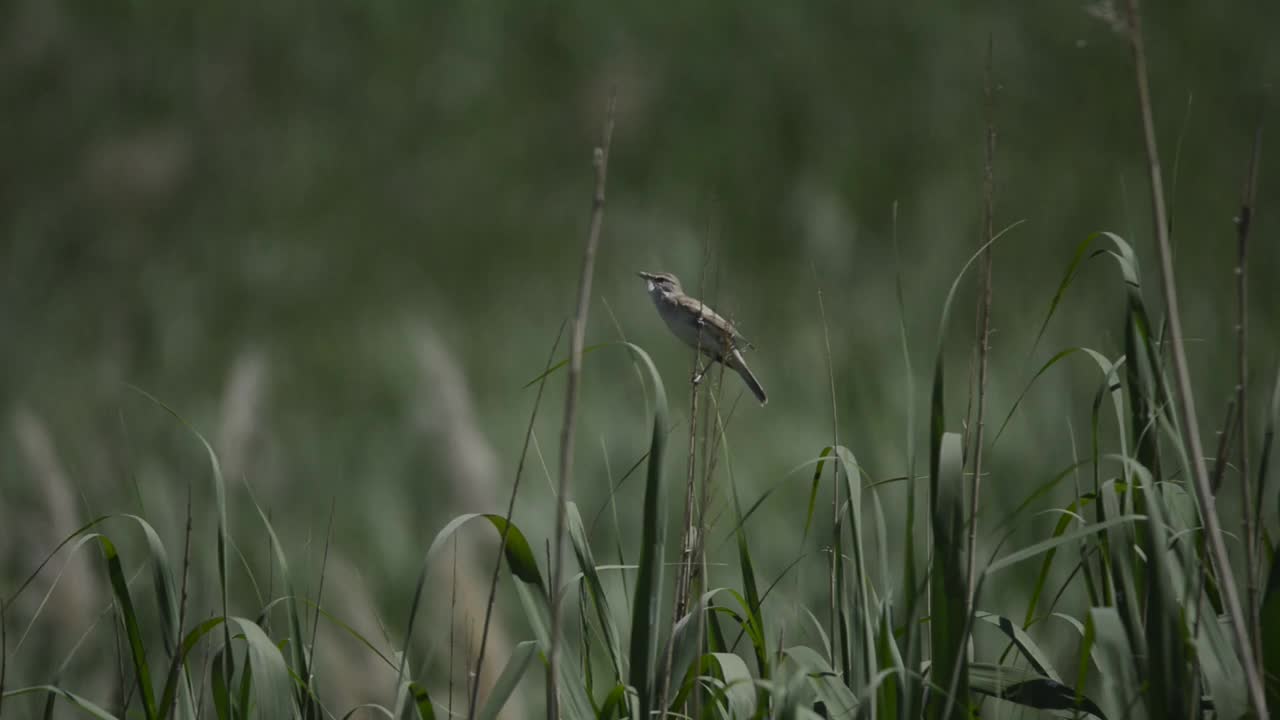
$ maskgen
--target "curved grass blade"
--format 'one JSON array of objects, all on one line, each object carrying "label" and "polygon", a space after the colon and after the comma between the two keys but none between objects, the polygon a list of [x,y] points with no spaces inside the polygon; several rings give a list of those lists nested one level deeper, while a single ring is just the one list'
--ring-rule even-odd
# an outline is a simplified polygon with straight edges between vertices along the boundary
[{"label": "curved grass blade", "polygon": [[827,459],[833,452],[831,445],[823,448],[817,459],[811,483],[810,490],[802,535],[802,543],[807,540],[816,506],[816,500],[824,467]]},{"label": "curved grass blade", "polygon": [[[456,517],[438,532],[425,553],[416,584],[406,628],[405,642],[402,650],[397,673],[396,687],[398,695],[395,714],[402,717],[409,699],[404,681],[415,622],[422,600],[423,591],[432,559],[442,549],[457,530],[472,520],[482,518],[487,519],[500,534],[507,528],[507,537],[504,554],[512,574],[524,583],[535,586],[539,591],[539,595],[545,599],[546,587],[527,539],[515,524],[508,524],[503,516],[495,514],[470,513]],[[522,589],[522,585],[517,583],[517,589]]]},{"label": "curved grass blade", "polygon": [[833,720],[840,720],[854,717],[859,706],[859,701],[852,691],[841,681],[839,676],[818,652],[807,646],[796,646],[784,649],[784,654],[795,662],[808,675],[812,688],[825,707],[827,716]]},{"label": "curved grass blade", "polygon": [[1142,683],[1134,666],[1134,656],[1119,613],[1116,608],[1095,607],[1089,610],[1086,638],[1091,639],[1096,650],[1095,657],[1099,663],[1103,690],[1098,702],[1109,718],[1128,718],[1132,720],[1143,720],[1147,718],[1146,706],[1142,699]]},{"label": "curved grass blade", "polygon": [[1076,691],[1057,680],[1016,667],[974,662],[971,668],[972,687],[974,691],[1012,702],[1022,706],[1042,710],[1077,711],[1088,713],[1102,720],[1107,720],[1106,716],[1094,701],[1087,697],[1078,696]]},{"label": "curved grass blade", "polygon": [[124,625],[144,712],[144,716],[150,720],[157,718],[157,707],[143,640],[138,620],[116,547],[105,535],[99,535],[97,539],[102,547],[112,590],[116,600],[120,617]]},{"label": "curved grass blade", "polygon": [[653,705],[653,694],[659,684],[655,675],[655,663],[659,633],[660,599],[662,592],[662,567],[667,527],[667,518],[664,501],[663,468],[668,420],[668,410],[664,383],[650,357],[637,346],[625,342],[626,347],[640,360],[650,376],[655,394],[654,415],[648,459],[642,515],[641,549],[634,595],[629,654],[630,685],[637,691],[637,717],[647,718]]},{"label": "curved grass blade", "polygon": [[[203,435],[199,432],[179,414],[155,396],[136,386],[128,385],[131,389],[149,400],[172,416],[200,442],[206,453],[211,468],[218,522],[217,539],[218,575],[223,616],[229,616],[228,563],[227,549],[230,542],[225,483],[217,456],[212,446]],[[233,667],[230,653],[223,653],[223,673],[228,679],[232,675]],[[231,643],[229,626],[224,625],[224,646],[230,649]],[[222,700],[226,706],[230,707],[230,695],[225,695]]]},{"label": "curved grass blade", "polygon": [[626,660],[622,653],[619,633],[587,539],[579,511],[575,503],[570,502],[567,506],[567,515],[569,534],[573,549],[584,577],[587,595],[590,599],[603,633],[607,652],[615,672],[615,682],[619,682],[626,677]]},{"label": "curved grass blade", "polygon": [[968,663],[965,649],[968,623],[966,568],[963,555],[965,544],[965,529],[963,502],[963,456],[961,436],[957,433],[943,433],[938,441],[931,486],[931,523],[933,534],[933,561],[931,571],[930,626],[932,657],[931,675],[932,684],[946,689],[944,696],[934,695],[926,708],[931,719],[953,718],[961,720],[968,715],[969,694]]},{"label": "curved grass blade", "polygon": [[250,491],[249,497],[265,528],[285,585],[285,601],[290,640],[293,671],[303,685],[297,689],[296,700],[303,720],[313,720],[319,716],[318,708],[312,701],[313,694],[312,679],[306,645],[296,599],[297,595],[287,561],[280,542],[269,519]]},{"label": "curved grass blade", "polygon": [[[567,366],[570,362],[570,357],[551,366],[541,373],[523,385],[521,389],[526,389],[536,384],[544,378]],[[582,350],[582,354],[585,355],[608,346],[617,344],[630,345],[629,343],[606,342],[586,347]]]},{"label": "curved grass blade", "polygon": [[496,720],[501,711],[527,670],[538,649],[537,643],[533,641],[523,641],[514,648],[511,656],[495,683],[485,703],[478,716],[479,720]]},{"label": "curved grass blade", "polygon": [[745,663],[736,655],[728,653],[707,653],[723,682],[726,700],[726,708],[729,712],[729,717],[738,718],[753,718],[756,712],[757,696],[754,681]]},{"label": "curved grass blade", "polygon": [[1102,532],[1123,524],[1147,520],[1147,515],[1121,515],[1101,522],[1092,524],[1077,530],[1050,538],[1009,554],[991,563],[982,573],[988,576],[1005,569],[1013,565],[1077,540]]},{"label": "curved grass blade", "polygon": [[14,697],[47,692],[50,696],[50,708],[53,699],[59,697],[65,699],[90,715],[101,720],[118,720],[116,716],[85,698],[62,688],[52,685],[35,685],[4,692],[3,697]]},{"label": "curved grass blade", "polygon": [[[258,710],[258,718],[284,718],[295,717],[295,708],[293,694],[294,682],[281,651],[255,621],[240,617],[231,617],[227,626],[233,623],[238,626],[240,633],[237,637],[243,638],[246,645],[247,662],[242,671],[242,694],[249,692],[251,686],[252,704]],[[241,703],[241,711],[247,713],[248,703]]]},{"label": "curved grass blade", "polygon": [[1057,682],[1061,683],[1061,678],[1052,665],[1047,655],[1043,652],[1026,631],[1005,617],[984,611],[976,611],[976,618],[992,625],[999,629],[1016,646],[1031,665],[1035,672]]},{"label": "curved grass blade", "polygon": [[174,702],[181,674],[180,668],[185,665],[187,656],[199,641],[209,632],[224,622],[222,617],[214,617],[199,624],[186,635],[176,650],[178,662],[172,663],[161,696],[158,714],[161,718],[167,717],[169,710]]},{"label": "curved grass blade", "polygon": [[962,652],[967,616],[965,608],[968,590],[962,553],[963,549],[963,451],[959,435],[946,432],[944,393],[944,346],[951,308],[961,280],[973,263],[998,239],[1023,221],[1019,221],[1003,230],[981,246],[962,267],[952,284],[942,307],[935,358],[930,410],[930,510],[934,549],[934,561],[931,571],[933,585],[930,600],[930,630],[933,641],[933,675],[935,684],[950,685],[954,679],[954,691],[948,693],[945,701],[935,695],[925,709],[931,720],[938,720],[948,713],[960,719],[967,710],[968,698],[966,660]]}]

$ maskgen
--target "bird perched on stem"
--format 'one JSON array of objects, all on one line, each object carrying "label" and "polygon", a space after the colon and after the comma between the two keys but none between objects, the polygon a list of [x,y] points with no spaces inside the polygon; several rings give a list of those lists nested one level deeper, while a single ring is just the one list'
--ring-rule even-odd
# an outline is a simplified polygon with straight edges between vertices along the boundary
[{"label": "bird perched on stem", "polygon": [[[685,294],[678,279],[670,273],[658,273],[638,272],[639,276],[647,281],[647,289],[661,316],[673,334],[689,346],[699,350],[714,362],[720,362],[738,373],[762,405],[768,404],[766,392],[748,367],[739,350],[752,347],[737,331],[731,323],[708,307],[701,301]],[[693,380],[696,385],[707,371],[703,369],[696,373]]]}]

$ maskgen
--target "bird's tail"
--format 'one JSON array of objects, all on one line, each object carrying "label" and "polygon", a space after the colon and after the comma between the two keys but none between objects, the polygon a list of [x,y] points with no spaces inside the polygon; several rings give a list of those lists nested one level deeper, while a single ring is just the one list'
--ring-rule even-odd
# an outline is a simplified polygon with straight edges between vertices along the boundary
[{"label": "bird's tail", "polygon": [[758,380],[750,370],[739,352],[735,350],[730,358],[729,364],[741,377],[748,387],[756,397],[762,406],[767,405],[767,395],[764,389]]}]

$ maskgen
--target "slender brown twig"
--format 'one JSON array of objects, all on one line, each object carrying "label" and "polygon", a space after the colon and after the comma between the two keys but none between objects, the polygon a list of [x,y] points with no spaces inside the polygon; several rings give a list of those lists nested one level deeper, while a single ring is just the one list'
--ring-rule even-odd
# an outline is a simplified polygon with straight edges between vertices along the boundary
[{"label": "slender brown twig", "polygon": [[[467,719],[474,720],[476,711],[477,695],[475,688],[478,689],[496,594],[496,587],[498,582],[514,511],[514,507],[533,434],[534,423],[540,406],[547,379],[547,373],[551,367],[564,331],[565,323],[562,322],[547,358],[532,409],[509,500],[495,565],[492,575],[474,673],[476,680],[469,695]],[[452,624],[456,622],[452,608],[452,598],[450,616],[451,628],[450,651],[452,655],[453,641]],[[452,658],[451,656],[450,671],[450,696],[452,696]]]},{"label": "slender brown twig", "polygon": [[1227,411],[1222,430],[1219,433],[1219,441],[1215,457],[1210,487],[1216,497],[1225,476],[1225,469],[1230,465],[1229,460],[1239,417],[1235,397],[1228,401]]},{"label": "slender brown twig", "polygon": [[[696,543],[701,541],[696,534],[694,523],[697,480],[697,423],[699,412],[698,397],[703,377],[707,372],[701,366],[703,358],[703,325],[699,322],[697,340],[693,355],[693,365],[690,378],[690,411],[684,511],[682,529],[681,560],[677,568],[671,625],[673,629],[687,611],[689,604],[689,594],[692,578],[692,567]],[[674,637],[667,645],[664,660],[664,670],[659,693],[659,699],[662,717],[667,717],[674,648]],[[710,254],[709,237],[705,249],[699,284],[699,314],[703,311],[703,304],[707,295],[706,272]]]},{"label": "slender brown twig", "polygon": [[594,149],[595,186],[589,229],[580,278],[577,305],[570,337],[570,360],[567,384],[565,414],[561,437],[559,486],[556,499],[557,505],[551,589],[551,629],[547,668],[547,720],[556,720],[558,716],[558,660],[560,640],[562,595],[560,587],[563,576],[563,552],[568,496],[572,484],[573,454],[586,326],[595,259],[603,222],[608,158],[614,125],[616,94],[610,96],[601,145]]},{"label": "slender brown twig", "polygon": [[[687,608],[691,558],[693,554],[693,509],[696,481],[696,451],[699,384],[702,336],[702,328],[699,324],[698,345],[694,352],[693,368],[690,383],[690,413],[686,487],[682,532],[681,561],[677,567],[671,626],[673,629]],[[667,717],[674,648],[673,639],[667,643],[664,661],[664,668],[659,694],[659,705],[661,717]]]},{"label": "slender brown twig", "polygon": [[1152,209],[1171,344],[1175,379],[1182,402],[1178,404],[1182,428],[1191,466],[1193,485],[1205,529],[1206,539],[1219,581],[1225,607],[1236,642],[1250,700],[1257,718],[1264,720],[1268,717],[1264,687],[1252,646],[1211,488],[1199,431],[1183,337],[1172,261],[1166,208],[1152,110],[1145,55],[1137,0],[1127,0],[1130,45],[1134,59],[1137,89],[1151,185]]},{"label": "slender brown twig", "polygon": [[1247,355],[1248,323],[1247,246],[1255,208],[1257,175],[1261,149],[1262,129],[1260,124],[1256,129],[1242,193],[1241,208],[1236,219],[1237,237],[1236,279],[1237,321],[1235,328],[1237,347],[1238,376],[1235,390],[1238,418],[1239,471],[1242,481],[1244,516],[1243,528],[1245,551],[1246,607],[1252,634],[1254,657],[1262,657],[1262,644],[1260,614],[1259,563],[1260,545],[1252,477],[1250,473],[1247,398],[1248,359]]},{"label": "slender brown twig", "polygon": [[986,245],[980,285],[980,295],[978,304],[976,410],[972,453],[974,470],[970,499],[968,545],[968,595],[967,602],[971,610],[976,600],[977,521],[983,466],[984,417],[990,343],[992,292],[994,217],[994,173],[993,166],[996,140],[992,73],[993,57],[993,41],[989,36],[984,77],[984,90],[986,121],[984,188],[984,216],[983,241]]}]

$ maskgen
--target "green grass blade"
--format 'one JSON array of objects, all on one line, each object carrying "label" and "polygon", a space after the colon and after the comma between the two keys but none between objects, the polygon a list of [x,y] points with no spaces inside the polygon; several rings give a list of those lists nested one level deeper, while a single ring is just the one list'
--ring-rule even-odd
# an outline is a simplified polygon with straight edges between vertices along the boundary
[{"label": "green grass blade", "polygon": [[1280,708],[1280,553],[1277,553],[1269,572],[1267,584],[1260,609],[1261,633],[1263,640],[1262,664],[1267,682],[1266,686],[1268,706]]},{"label": "green grass blade", "polygon": [[647,718],[654,704],[653,696],[659,684],[654,670],[660,627],[660,599],[662,592],[662,572],[667,523],[664,499],[663,469],[668,421],[668,412],[665,387],[650,357],[637,346],[626,344],[650,375],[655,393],[654,414],[648,460],[642,515],[641,549],[632,607],[629,654],[629,684],[636,689],[638,706],[637,717]]},{"label": "green grass blade", "polygon": [[825,705],[828,716],[832,718],[853,718],[859,706],[858,697],[841,681],[839,676],[819,653],[807,646],[796,646],[784,649],[784,655],[789,658],[808,675],[811,685],[817,696]]},{"label": "green grass blade", "polygon": [[[404,645],[398,666],[396,685],[398,697],[395,709],[395,715],[402,718],[410,700],[404,680],[407,674],[409,655],[416,620],[422,601],[423,592],[432,560],[459,528],[477,518],[487,519],[498,532],[500,537],[507,520],[501,515],[472,513],[456,517],[437,533],[425,554],[417,579],[406,626]],[[510,571],[524,584],[517,584],[518,591],[526,584],[536,587],[545,600],[546,587],[539,571],[529,543],[517,526],[510,524],[504,552]]]},{"label": "green grass blade", "polygon": [[7,698],[35,694],[43,694],[47,693],[50,697],[50,703],[48,707],[52,707],[52,698],[62,698],[68,701],[89,715],[100,720],[118,720],[116,716],[89,700],[62,688],[52,685],[36,685],[5,691],[2,696]]},{"label": "green grass blade", "polygon": [[1087,697],[1078,696],[1076,690],[1054,679],[1016,667],[974,662],[970,670],[973,690],[994,697],[1027,707],[1042,710],[1077,711],[1088,713],[1102,720],[1107,720],[1107,717],[1095,702]]},{"label": "green grass blade", "polygon": [[500,712],[523,677],[538,650],[537,642],[526,641],[520,643],[514,648],[506,666],[496,681],[483,707],[478,714],[479,720],[497,720]]},{"label": "green grass blade", "polygon": [[871,585],[866,561],[863,534],[861,473],[856,457],[846,448],[842,446],[836,448],[837,457],[843,466],[848,500],[845,506],[853,553],[854,596],[851,614],[858,624],[856,636],[859,665],[863,670],[858,686],[863,688],[877,671],[874,634],[876,612],[871,599]]},{"label": "green grass blade", "polygon": [[1077,540],[1097,534],[1123,524],[1147,520],[1147,515],[1121,515],[1099,523],[1095,523],[1071,532],[1062,534],[1031,545],[1018,551],[1012,552],[987,566],[983,574],[989,576],[1013,565]]},{"label": "green grass blade", "polygon": [[157,718],[157,707],[143,640],[140,627],[119,556],[114,544],[105,536],[99,536],[98,540],[102,548],[107,566],[108,574],[120,617],[124,625],[144,712],[144,716],[150,720]]},{"label": "green grass blade", "polygon": [[724,684],[729,718],[750,718],[755,716],[757,704],[757,695],[754,680],[744,662],[737,655],[726,653],[708,653],[714,660],[715,668]]},{"label": "green grass blade", "polygon": [[933,720],[948,718],[961,720],[967,716],[969,684],[966,651],[967,605],[966,598],[968,590],[963,552],[965,544],[965,530],[963,502],[963,454],[960,434],[944,432],[939,441],[931,481],[931,523],[933,535],[933,561],[931,570],[930,627],[932,655],[931,679],[933,685],[946,689],[945,696],[933,695],[928,706],[929,717]]},{"label": "green grass blade", "polygon": [[223,623],[223,618],[215,617],[200,623],[185,636],[177,649],[178,662],[172,664],[167,675],[159,706],[158,716],[162,718],[166,717],[175,699],[182,673],[181,668],[185,666],[186,658],[190,652],[206,634]]},{"label": "green grass blade", "polygon": [[[526,389],[531,387],[550,375],[567,366],[570,362],[571,358],[567,358],[551,366],[525,384],[521,389]],[[629,343],[606,342],[586,347],[582,350],[582,354],[585,355],[609,346],[617,344],[630,345]]]},{"label": "green grass blade", "polygon": [[276,563],[279,567],[285,588],[285,602],[291,650],[292,670],[304,685],[298,689],[296,696],[297,705],[304,720],[312,720],[318,717],[318,708],[312,701],[314,690],[311,686],[312,677],[309,668],[310,661],[297,602],[297,595],[287,561],[280,542],[267,515],[250,492],[249,497],[263,524],[270,540],[270,546],[274,553]]},{"label": "green grass blade", "polygon": [[824,467],[827,459],[834,449],[830,446],[823,448],[817,460],[811,483],[802,535],[802,543],[807,540],[815,510],[817,496]]},{"label": "green grass blade", "polygon": [[571,543],[580,568],[584,574],[586,592],[596,612],[597,619],[604,635],[606,650],[615,673],[614,681],[619,682],[626,677],[626,659],[622,651],[620,636],[588,542],[585,530],[576,504],[571,502],[567,505],[568,526]]},{"label": "green grass blade", "polygon": [[1095,608],[1089,611],[1086,637],[1091,638],[1095,647],[1102,683],[1102,693],[1098,698],[1098,703],[1108,718],[1126,718],[1130,720],[1144,720],[1148,717],[1145,704],[1142,699],[1142,684],[1134,664],[1135,655],[1131,647],[1119,613],[1116,608]]},{"label": "green grass blade", "polygon": [[413,707],[417,712],[417,716],[416,720],[435,720],[435,712],[433,703],[427,690],[423,686],[416,682],[412,682],[408,684],[408,693],[413,699]]},{"label": "green grass blade", "polygon": [[[210,464],[218,520],[217,539],[218,574],[222,612],[223,616],[229,616],[228,546],[230,545],[225,483],[217,456],[212,446],[205,437],[173,409],[153,395],[138,387],[130,385],[129,387],[171,415],[199,441],[204,449]],[[234,671],[230,652],[223,654],[223,672],[228,679]],[[231,644],[229,625],[224,625],[224,645],[229,648]],[[221,698],[226,706],[230,706],[230,695]],[[223,689],[229,693],[229,687]]]},{"label": "green grass blade", "polygon": [[[245,641],[247,656],[246,666],[242,671],[242,691],[247,686],[251,685],[251,703],[260,718],[289,718],[295,716],[295,709],[293,691],[295,684],[281,651],[257,623],[243,617],[232,617],[227,625],[234,624],[240,631],[238,636]],[[248,713],[248,706],[242,703],[241,712]],[[252,679],[251,683],[247,679],[251,673]]]},{"label": "green grass blade", "polygon": [[1034,641],[1027,632],[1007,618],[989,612],[977,611],[976,618],[994,626],[1010,639],[1031,665],[1035,672],[1057,682],[1061,682],[1061,678],[1054,668],[1046,653]]}]

